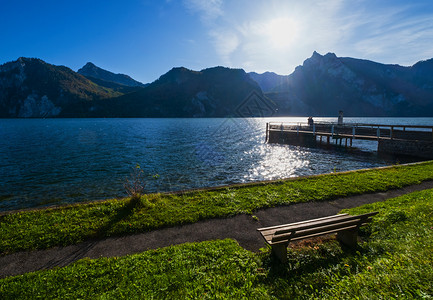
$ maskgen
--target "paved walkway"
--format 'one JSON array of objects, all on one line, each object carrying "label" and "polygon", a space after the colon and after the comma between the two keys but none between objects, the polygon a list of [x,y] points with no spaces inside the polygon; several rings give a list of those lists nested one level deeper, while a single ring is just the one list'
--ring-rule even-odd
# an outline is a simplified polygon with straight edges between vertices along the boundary
[{"label": "paved walkway", "polygon": [[181,243],[230,238],[237,240],[242,247],[252,251],[256,251],[265,245],[263,239],[256,230],[257,228],[321,217],[336,214],[342,209],[356,207],[368,203],[377,202],[416,191],[433,188],[433,180],[420,184],[381,193],[368,194],[338,199],[332,201],[301,203],[260,210],[255,213],[259,220],[254,220],[250,215],[240,215],[229,218],[214,219],[206,220],[191,224],[161,229],[139,234],[121,237],[117,237],[85,242],[75,245],[63,247],[56,247],[45,250],[22,252],[0,257],[0,278],[39,270],[65,266],[80,259],[87,257],[92,258],[121,256]]}]

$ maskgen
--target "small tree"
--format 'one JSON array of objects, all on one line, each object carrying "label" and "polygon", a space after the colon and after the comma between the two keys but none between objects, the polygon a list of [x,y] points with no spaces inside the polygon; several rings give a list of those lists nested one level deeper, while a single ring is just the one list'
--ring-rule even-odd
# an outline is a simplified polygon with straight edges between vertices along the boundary
[{"label": "small tree", "polygon": [[131,170],[130,176],[125,179],[124,187],[128,195],[133,199],[139,199],[143,193],[146,185],[144,178],[143,171],[138,163],[132,171]]}]

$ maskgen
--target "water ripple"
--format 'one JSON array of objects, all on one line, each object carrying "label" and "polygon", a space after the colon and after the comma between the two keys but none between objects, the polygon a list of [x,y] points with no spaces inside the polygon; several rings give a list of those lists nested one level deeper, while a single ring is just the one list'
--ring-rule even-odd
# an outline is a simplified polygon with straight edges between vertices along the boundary
[{"label": "water ripple", "polygon": [[[147,192],[182,190],[195,188],[324,173],[386,165],[391,162],[374,155],[375,143],[359,143],[369,154],[355,155],[342,151],[329,151],[321,149],[310,149],[294,146],[265,144],[265,123],[271,121],[305,121],[303,117],[277,119],[46,119],[4,119],[0,121],[0,210],[5,210],[75,202],[126,196],[122,183],[138,163],[147,177]],[[356,122],[379,122],[417,124],[431,124],[433,119],[352,119]],[[321,118],[324,121],[336,120]],[[157,180],[152,176],[159,174]]]}]

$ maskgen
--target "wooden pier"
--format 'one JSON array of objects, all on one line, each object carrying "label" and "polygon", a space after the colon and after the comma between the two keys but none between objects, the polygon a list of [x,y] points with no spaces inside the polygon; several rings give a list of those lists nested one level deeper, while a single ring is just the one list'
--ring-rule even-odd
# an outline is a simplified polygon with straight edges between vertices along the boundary
[{"label": "wooden pier", "polygon": [[395,125],[347,123],[340,125],[336,123],[316,123],[309,125],[306,123],[266,123],[266,142],[273,143],[297,145],[311,147],[323,145],[325,146],[338,145],[344,147],[353,147],[353,140],[368,140],[377,141],[378,145],[378,152],[400,155],[407,155],[430,159],[433,159],[433,126]]}]

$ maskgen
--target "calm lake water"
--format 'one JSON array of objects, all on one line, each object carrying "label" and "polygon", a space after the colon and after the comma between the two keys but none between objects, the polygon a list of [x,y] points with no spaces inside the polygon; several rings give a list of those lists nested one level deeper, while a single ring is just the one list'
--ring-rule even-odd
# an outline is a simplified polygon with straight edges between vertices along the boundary
[{"label": "calm lake water", "polygon": [[[283,145],[264,144],[266,122],[305,122],[307,118],[253,118],[249,119],[0,119],[0,211],[125,196],[124,182],[136,165],[140,165],[147,179],[146,192],[161,192],[291,177],[389,165],[396,160],[376,156],[376,142],[354,141],[354,145],[366,151],[361,153],[350,153],[344,150],[334,151]],[[345,118],[345,122],[428,125],[433,124],[433,118]],[[315,118],[316,121],[329,121],[336,122],[336,118]]]}]

